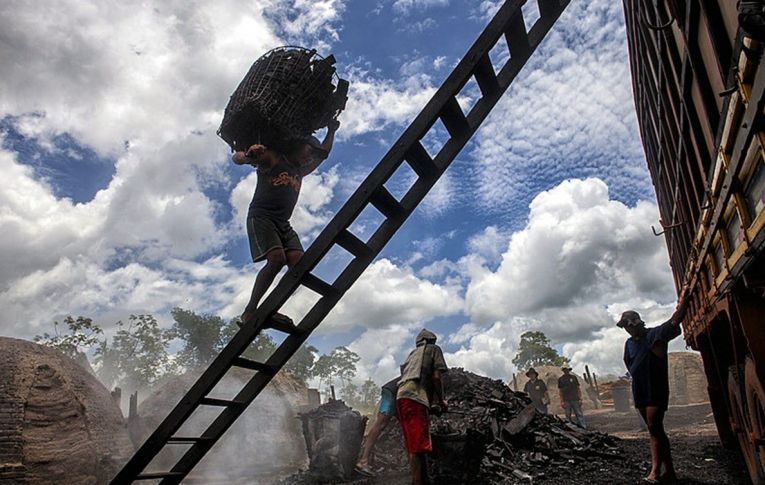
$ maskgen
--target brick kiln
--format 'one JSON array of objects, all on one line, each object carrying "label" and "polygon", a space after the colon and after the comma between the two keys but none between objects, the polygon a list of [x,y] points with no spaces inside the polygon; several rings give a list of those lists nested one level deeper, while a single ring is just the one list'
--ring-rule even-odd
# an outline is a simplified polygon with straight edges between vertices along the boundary
[{"label": "brick kiln", "polygon": [[58,351],[35,343],[17,339],[0,337],[0,483],[28,483],[102,484],[108,481],[132,450],[122,414],[105,387],[86,369]]}]

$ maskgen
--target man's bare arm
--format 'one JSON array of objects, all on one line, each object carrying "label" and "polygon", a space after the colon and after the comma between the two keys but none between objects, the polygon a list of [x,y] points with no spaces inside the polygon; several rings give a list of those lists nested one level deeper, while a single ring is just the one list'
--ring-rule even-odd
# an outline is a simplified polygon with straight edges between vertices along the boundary
[{"label": "man's bare arm", "polygon": [[[328,126],[327,133],[324,140],[318,148],[318,149],[323,151],[328,155],[332,149],[336,132],[340,124],[338,120],[332,120]],[[310,157],[308,162],[302,168],[302,172],[303,176],[311,174],[326,158]]]}]

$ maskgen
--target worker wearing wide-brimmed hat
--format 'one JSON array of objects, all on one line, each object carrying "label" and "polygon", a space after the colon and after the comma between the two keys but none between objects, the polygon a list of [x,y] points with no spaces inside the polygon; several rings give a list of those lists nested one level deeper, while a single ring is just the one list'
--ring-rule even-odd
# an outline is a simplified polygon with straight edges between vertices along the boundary
[{"label": "worker wearing wide-brimmed hat", "polygon": [[547,414],[550,400],[547,387],[543,380],[538,379],[538,372],[531,366],[526,373],[526,375],[529,379],[524,386],[524,392],[528,394],[533,404],[538,411],[544,414]]},{"label": "worker wearing wide-brimmed hat", "polygon": [[564,373],[558,380],[558,386],[561,405],[565,411],[568,420],[582,428],[586,428],[586,423],[582,407],[581,387],[577,377],[569,372],[573,369],[569,365],[564,365],[561,369]]},{"label": "worker wearing wide-brimmed hat", "polygon": [[646,328],[645,323],[637,312],[632,310],[625,311],[617,323],[619,327],[623,328],[631,335],[625,343],[624,354],[624,362],[632,378],[632,390],[634,403],[647,425],[650,434],[652,466],[650,473],[644,480],[650,483],[659,483],[659,480],[675,480],[675,475],[671,455],[670,443],[663,426],[664,415],[667,410],[669,399],[668,364],[668,342],[681,334],[680,325],[686,313],[687,299],[669,320],[656,327]]}]

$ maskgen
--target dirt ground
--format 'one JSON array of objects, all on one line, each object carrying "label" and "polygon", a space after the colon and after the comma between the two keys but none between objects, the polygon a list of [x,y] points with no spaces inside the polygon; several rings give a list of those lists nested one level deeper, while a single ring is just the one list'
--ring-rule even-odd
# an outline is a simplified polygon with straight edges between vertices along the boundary
[{"label": "dirt ground", "polygon": [[[737,451],[724,449],[720,444],[709,403],[670,407],[665,419],[665,424],[670,440],[677,473],[681,485],[705,485],[746,484],[750,483],[744,462]],[[637,484],[647,474],[650,467],[649,439],[647,432],[640,430],[640,419],[636,413],[616,413],[609,409],[588,412],[586,416],[589,428],[608,433],[619,438],[619,447],[623,452],[624,460],[616,461],[596,459],[591,466],[584,468],[579,467],[567,476],[546,477],[540,480],[534,480],[536,484]]]}]

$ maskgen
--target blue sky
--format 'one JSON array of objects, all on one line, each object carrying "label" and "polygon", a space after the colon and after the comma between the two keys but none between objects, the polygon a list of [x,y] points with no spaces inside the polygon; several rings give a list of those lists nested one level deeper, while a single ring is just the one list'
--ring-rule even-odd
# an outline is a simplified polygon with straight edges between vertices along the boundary
[{"label": "blue sky", "polygon": [[[230,318],[241,313],[258,266],[250,264],[243,219],[256,182],[252,170],[231,164],[226,145],[214,135],[229,96],[254,60],[271,48],[286,44],[313,47],[336,56],[339,74],[351,81],[350,97],[333,153],[314,175],[306,179],[293,222],[306,248],[419,111],[483,28],[500,2],[448,0],[317,1],[293,0],[229,1],[211,3],[171,1],[156,9],[137,2],[9,2],[0,7],[0,63],[5,67],[0,92],[0,228],[7,236],[0,244],[1,334],[26,338],[52,329],[52,321],[69,314],[91,316],[107,329],[131,313],[151,312],[166,326],[174,305]],[[613,327],[614,318],[626,308],[637,308],[653,323],[670,316],[675,297],[663,240],[650,234],[658,216],[636,125],[620,1],[574,1],[486,122],[424,202],[310,341],[324,351],[347,344],[362,356],[361,374],[383,382],[395,370],[421,327],[438,332],[450,363],[497,377],[509,375],[519,336],[524,330],[541,329],[580,367],[587,363],[602,372],[619,372],[623,334]],[[286,309],[295,316],[306,309],[306,295],[297,295]],[[339,259],[330,258],[320,271],[329,276],[339,268]],[[394,193],[410,181],[404,173],[388,185]],[[355,229],[363,234],[373,228],[371,218]],[[536,13],[532,2],[523,10],[530,20]],[[468,104],[476,92],[467,89],[461,101]]]}]

